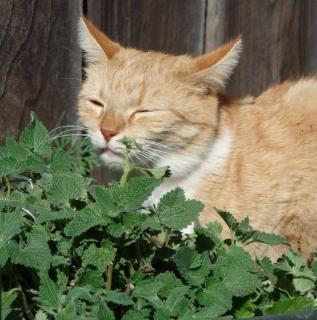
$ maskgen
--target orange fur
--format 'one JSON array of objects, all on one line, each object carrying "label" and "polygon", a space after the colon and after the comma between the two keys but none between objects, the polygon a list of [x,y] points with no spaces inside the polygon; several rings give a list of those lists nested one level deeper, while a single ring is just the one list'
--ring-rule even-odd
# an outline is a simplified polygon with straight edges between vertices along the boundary
[{"label": "orange fur", "polygon": [[[181,186],[189,197],[197,198],[206,205],[200,219],[203,224],[213,220],[221,221],[214,211],[214,207],[231,211],[239,220],[248,215],[253,228],[280,234],[290,241],[293,247],[308,257],[310,252],[317,249],[317,208],[317,79],[303,79],[297,82],[287,82],[268,90],[258,97],[241,100],[230,100],[219,93],[237,63],[240,50],[240,39],[236,40],[211,53],[196,58],[189,56],[174,56],[156,52],[145,52],[120,47],[104,36],[88,21],[81,25],[82,42],[89,62],[86,69],[87,79],[82,86],[79,104],[79,116],[82,123],[86,125],[93,142],[98,147],[105,149],[101,157],[108,163],[121,162],[119,139],[126,135],[144,144],[144,153],[134,152],[134,161],[151,166],[171,165],[172,177],[163,182],[162,186],[155,190],[149,202],[155,204],[163,193],[177,186]],[[267,254],[274,258],[286,248],[269,249],[264,246],[254,246],[257,255]],[[102,129],[119,133],[107,143],[101,134]],[[93,104],[94,99],[104,107]]]}]

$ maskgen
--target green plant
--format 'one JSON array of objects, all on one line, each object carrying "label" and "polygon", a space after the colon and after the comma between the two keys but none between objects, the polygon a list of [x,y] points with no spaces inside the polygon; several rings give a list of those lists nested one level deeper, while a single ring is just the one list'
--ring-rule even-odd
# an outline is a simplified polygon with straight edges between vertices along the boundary
[{"label": "green plant", "polygon": [[[126,154],[122,179],[108,187],[95,185],[86,173],[95,163],[85,142],[85,152],[81,152],[82,144],[78,143],[69,148],[68,142],[51,145],[51,138],[43,125],[33,116],[31,123],[22,134],[18,143],[8,137],[5,146],[0,149],[0,265],[2,272],[1,319],[114,319],[230,319],[311,309],[316,307],[316,288],[317,266],[315,261],[311,269],[307,267],[303,258],[290,250],[274,264],[267,258],[255,261],[242,245],[257,241],[273,245],[283,243],[283,239],[277,236],[255,231],[249,226],[248,218],[238,223],[230,213],[218,211],[233,233],[231,239],[221,240],[221,225],[215,221],[206,227],[196,226],[193,236],[183,238],[180,230],[197,219],[203,206],[199,201],[186,199],[181,189],[176,189],[164,195],[156,207],[144,207],[143,203],[168,173],[167,168],[153,169],[135,167],[127,160],[130,150],[139,146],[129,139],[124,139]],[[131,178],[131,171],[139,174]]]}]

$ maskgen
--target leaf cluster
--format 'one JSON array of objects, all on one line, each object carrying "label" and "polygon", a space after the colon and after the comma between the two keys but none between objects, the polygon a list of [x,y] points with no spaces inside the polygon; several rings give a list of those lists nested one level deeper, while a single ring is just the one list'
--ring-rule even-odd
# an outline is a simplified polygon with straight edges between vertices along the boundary
[{"label": "leaf cluster", "polygon": [[[274,264],[267,257],[259,260],[251,256],[244,246],[257,241],[271,245],[281,244],[285,242],[281,237],[255,231],[250,227],[248,218],[238,223],[230,213],[217,211],[231,230],[232,238],[223,240],[221,236],[222,226],[215,221],[204,227],[197,225],[198,217],[204,206],[199,201],[187,199],[181,189],[177,188],[164,195],[156,206],[144,206],[147,199],[168,173],[166,168],[157,169],[139,168],[133,166],[126,157],[121,181],[108,187],[95,185],[86,173],[95,164],[87,145],[79,141],[75,144],[70,143],[53,144],[50,135],[34,115],[32,120],[17,142],[9,138],[0,150],[0,260],[4,289],[1,298],[1,319],[98,319],[122,319],[126,320],[151,319],[224,319],[243,318],[313,309],[316,305],[316,288],[317,266],[315,261],[309,269],[302,257],[290,250]],[[180,231],[191,223],[195,224],[194,235],[185,237]],[[136,146],[130,140],[126,140],[128,152]]]}]

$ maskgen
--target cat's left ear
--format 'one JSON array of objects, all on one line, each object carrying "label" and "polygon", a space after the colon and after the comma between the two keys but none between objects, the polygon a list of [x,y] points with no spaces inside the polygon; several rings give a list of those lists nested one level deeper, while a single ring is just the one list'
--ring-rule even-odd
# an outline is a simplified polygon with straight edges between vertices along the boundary
[{"label": "cat's left ear", "polygon": [[80,18],[78,32],[79,30],[79,42],[81,47],[86,53],[86,57],[88,61],[93,63],[98,62],[105,60],[111,59],[122,47],[118,43],[113,41],[108,37],[100,30],[95,26],[86,18],[83,16]]},{"label": "cat's left ear", "polygon": [[200,87],[203,90],[220,90],[224,87],[227,80],[228,80],[239,61],[239,57],[242,50],[242,42],[241,37],[236,39],[209,53],[204,54],[195,58],[194,59],[195,68],[197,71],[191,75],[191,80],[195,82],[195,85]]}]

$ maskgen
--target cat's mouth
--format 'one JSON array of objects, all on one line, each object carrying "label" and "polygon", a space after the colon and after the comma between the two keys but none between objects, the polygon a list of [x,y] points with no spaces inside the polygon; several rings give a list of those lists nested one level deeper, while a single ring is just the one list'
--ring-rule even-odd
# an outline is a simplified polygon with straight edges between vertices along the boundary
[{"label": "cat's mouth", "polygon": [[111,157],[117,157],[122,158],[122,153],[116,150],[112,150],[114,149],[108,147],[101,149],[101,156],[106,155],[104,156]]}]

